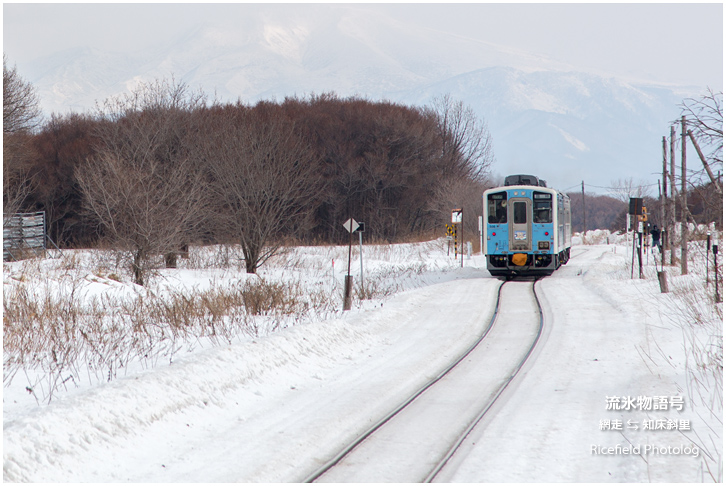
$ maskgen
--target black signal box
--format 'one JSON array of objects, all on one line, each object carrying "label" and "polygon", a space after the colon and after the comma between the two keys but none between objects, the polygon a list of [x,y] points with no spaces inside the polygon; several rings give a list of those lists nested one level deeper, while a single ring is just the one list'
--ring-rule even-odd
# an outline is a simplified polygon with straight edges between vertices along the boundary
[{"label": "black signal box", "polygon": [[643,198],[630,198],[629,209],[629,214],[638,216],[643,214]]}]

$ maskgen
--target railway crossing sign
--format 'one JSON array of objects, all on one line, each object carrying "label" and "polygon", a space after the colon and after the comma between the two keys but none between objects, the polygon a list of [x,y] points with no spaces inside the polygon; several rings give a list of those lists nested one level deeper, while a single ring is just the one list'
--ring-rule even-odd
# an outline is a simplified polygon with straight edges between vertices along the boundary
[{"label": "railway crossing sign", "polygon": [[445,225],[447,229],[446,232],[448,237],[453,237],[455,232],[455,228],[448,224]]}]

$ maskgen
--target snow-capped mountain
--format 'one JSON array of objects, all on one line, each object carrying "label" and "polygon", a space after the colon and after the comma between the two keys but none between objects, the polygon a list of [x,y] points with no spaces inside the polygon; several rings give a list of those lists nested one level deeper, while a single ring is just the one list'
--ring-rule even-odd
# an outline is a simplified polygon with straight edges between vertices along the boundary
[{"label": "snow-capped mountain", "polygon": [[401,101],[412,104],[424,103],[439,93],[448,93],[470,105],[475,111],[485,117],[493,136],[495,153],[499,163],[494,169],[507,173],[528,172],[539,174],[559,189],[566,189],[584,180],[592,186],[607,186],[613,180],[631,177],[653,183],[657,182],[661,159],[661,137],[666,134],[670,122],[679,116],[679,105],[685,94],[663,87],[632,84],[618,79],[577,72],[539,71],[527,73],[513,68],[495,67],[470,72],[409,92]]},{"label": "snow-capped mountain", "polygon": [[384,99],[425,106],[435,97],[448,93],[470,105],[489,125],[498,162],[493,169],[500,174],[527,172],[539,174],[555,187],[565,188],[585,180],[599,186],[619,178],[651,179],[650,173],[658,173],[660,138],[668,129],[668,123],[679,115],[678,103],[686,96],[696,95],[698,89],[649,86],[597,74],[577,72],[576,68],[534,54],[403,23],[385,15],[348,6],[320,9],[313,7],[271,19],[260,13],[253,17],[227,19],[225,25],[201,25],[164,44],[135,55],[118,54],[92,49],[76,49],[18,66],[21,73],[37,87],[46,113],[91,110],[97,101],[128,90],[141,80],[174,77],[220,100],[249,102],[332,91],[342,96],[359,95],[373,100]]}]

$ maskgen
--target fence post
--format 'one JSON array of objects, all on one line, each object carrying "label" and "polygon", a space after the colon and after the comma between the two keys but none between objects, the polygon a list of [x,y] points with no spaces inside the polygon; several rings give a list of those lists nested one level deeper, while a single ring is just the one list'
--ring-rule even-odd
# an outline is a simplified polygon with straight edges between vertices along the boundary
[{"label": "fence post", "polygon": [[660,285],[661,293],[668,293],[669,289],[668,288],[667,275],[665,271],[661,270],[662,271],[657,271],[658,280]]},{"label": "fence post", "polygon": [[715,279],[714,277],[715,285],[715,299],[717,303],[721,302],[721,298],[719,292],[719,288],[718,284],[719,280],[718,275],[718,262],[717,258],[718,250],[718,245],[714,243],[713,248],[714,259],[714,263]]}]

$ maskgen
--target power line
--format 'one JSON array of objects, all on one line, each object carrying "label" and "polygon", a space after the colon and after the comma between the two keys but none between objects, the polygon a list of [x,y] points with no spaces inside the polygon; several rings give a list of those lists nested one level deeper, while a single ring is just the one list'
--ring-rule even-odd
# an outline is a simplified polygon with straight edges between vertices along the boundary
[{"label": "power line", "polygon": [[589,184],[585,184],[586,187],[602,189],[613,190],[627,190],[637,188],[654,187],[658,185],[658,182],[650,184],[634,184],[633,186],[627,187],[607,186],[609,187],[598,186]]}]

